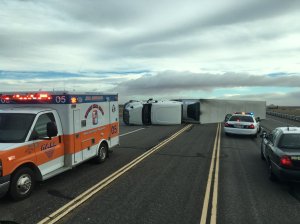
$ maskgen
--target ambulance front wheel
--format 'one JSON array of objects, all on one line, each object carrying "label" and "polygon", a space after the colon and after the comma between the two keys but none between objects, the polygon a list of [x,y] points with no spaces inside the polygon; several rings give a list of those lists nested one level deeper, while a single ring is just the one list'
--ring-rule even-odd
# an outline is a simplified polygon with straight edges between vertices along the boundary
[{"label": "ambulance front wheel", "polygon": [[102,163],[106,160],[108,153],[108,148],[107,144],[103,143],[102,143],[99,148],[98,153],[96,158],[96,162],[98,163]]},{"label": "ambulance front wheel", "polygon": [[26,198],[32,193],[35,183],[35,178],[34,173],[30,168],[26,167],[19,168],[21,169],[16,170],[12,177],[10,187],[10,193],[11,197],[15,200],[20,200]]}]

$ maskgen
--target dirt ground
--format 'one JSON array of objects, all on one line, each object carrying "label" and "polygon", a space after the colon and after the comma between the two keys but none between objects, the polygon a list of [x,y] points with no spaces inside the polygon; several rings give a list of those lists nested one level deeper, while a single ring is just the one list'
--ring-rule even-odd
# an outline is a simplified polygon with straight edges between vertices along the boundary
[{"label": "dirt ground", "polygon": [[266,109],[269,111],[278,112],[280,113],[293,115],[300,116],[300,107],[279,107],[275,109],[271,108],[273,109]]}]

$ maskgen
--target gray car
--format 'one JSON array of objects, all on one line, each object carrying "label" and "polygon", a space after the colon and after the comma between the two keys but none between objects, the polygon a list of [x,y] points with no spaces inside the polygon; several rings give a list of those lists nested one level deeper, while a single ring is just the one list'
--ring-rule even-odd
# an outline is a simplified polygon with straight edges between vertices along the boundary
[{"label": "gray car", "polygon": [[300,127],[279,127],[268,133],[264,130],[261,135],[262,139],[261,144],[261,159],[266,161],[268,165],[269,175],[269,180],[275,180],[277,179],[285,181],[300,181]]}]

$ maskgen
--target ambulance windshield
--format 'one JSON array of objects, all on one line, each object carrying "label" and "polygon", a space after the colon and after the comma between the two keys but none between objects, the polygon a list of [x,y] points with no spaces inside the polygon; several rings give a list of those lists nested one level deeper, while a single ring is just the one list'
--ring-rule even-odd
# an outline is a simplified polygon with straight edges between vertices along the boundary
[{"label": "ambulance windshield", "polygon": [[19,143],[24,142],[28,133],[35,116],[35,114],[28,114],[8,113],[0,113],[0,143]]}]

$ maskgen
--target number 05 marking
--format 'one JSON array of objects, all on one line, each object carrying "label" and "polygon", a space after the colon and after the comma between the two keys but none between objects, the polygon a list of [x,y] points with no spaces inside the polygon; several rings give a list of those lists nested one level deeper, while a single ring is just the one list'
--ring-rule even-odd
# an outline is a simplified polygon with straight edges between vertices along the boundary
[{"label": "number 05 marking", "polygon": [[55,103],[62,104],[66,103],[66,96],[56,96],[55,101],[57,102]]},{"label": "number 05 marking", "polygon": [[116,125],[113,125],[111,128],[111,132],[112,134],[116,134],[118,130]]}]

